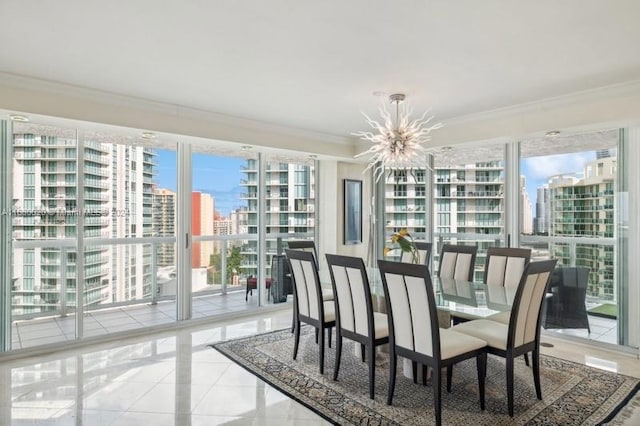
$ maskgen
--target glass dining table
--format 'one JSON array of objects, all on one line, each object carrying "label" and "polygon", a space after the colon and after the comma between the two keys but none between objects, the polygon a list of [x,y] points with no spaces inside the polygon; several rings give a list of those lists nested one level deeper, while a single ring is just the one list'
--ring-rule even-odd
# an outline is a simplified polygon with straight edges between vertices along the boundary
[{"label": "glass dining table", "polygon": [[[443,278],[433,275],[432,280],[440,327],[449,328],[452,316],[466,320],[485,318],[503,312],[509,312],[515,296],[516,289],[497,285],[488,285],[484,283],[448,278]],[[374,308],[377,312],[386,312],[386,305],[382,281],[376,268],[369,268],[368,273]]]},{"label": "glass dining table", "polygon": [[[485,318],[498,313],[510,311],[515,295],[516,288],[505,287],[501,285],[490,285],[480,282],[472,282],[464,280],[457,280],[450,278],[441,278],[434,274],[432,280],[440,327],[449,328],[452,316],[466,320]],[[374,311],[386,313],[386,305],[382,281],[379,272],[378,268],[368,267],[367,271],[371,292]],[[323,286],[331,287],[329,274],[328,270],[319,272]]]},{"label": "glass dining table", "polygon": [[[434,274],[432,280],[439,324],[441,328],[450,328],[452,316],[469,320],[484,318],[503,312],[509,312],[515,296],[515,289],[498,285],[488,285],[484,283],[446,278],[441,278]],[[382,282],[378,268],[368,267],[367,272],[371,292],[374,311],[383,313],[387,312],[385,296]],[[404,377],[412,378],[412,363],[405,359],[402,361]],[[324,287],[330,287],[330,275],[327,269],[326,271],[320,271],[320,279]],[[356,357],[361,357],[360,345],[354,345]],[[388,352],[384,345],[378,349],[382,352]]]}]

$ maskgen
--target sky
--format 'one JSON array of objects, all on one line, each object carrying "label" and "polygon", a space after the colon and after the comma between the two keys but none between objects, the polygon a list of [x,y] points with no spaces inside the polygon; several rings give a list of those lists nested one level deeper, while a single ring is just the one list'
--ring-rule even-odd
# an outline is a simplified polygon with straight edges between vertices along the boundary
[{"label": "sky", "polygon": [[[192,154],[192,181],[193,190],[211,194],[215,200],[215,209],[223,215],[227,217],[233,209],[246,205],[246,200],[239,199],[240,193],[245,192],[240,185],[240,179],[246,179],[246,175],[241,172],[241,167],[247,164],[245,159],[199,154]],[[158,149],[157,154],[156,180],[159,188],[166,188],[172,191],[177,191],[177,169],[176,165],[177,155],[175,151],[164,150]]]},{"label": "sky", "polygon": [[585,164],[596,159],[596,155],[594,151],[586,151],[575,153],[554,155],[539,157],[533,157],[522,159],[520,172],[525,178],[526,191],[532,204],[532,208],[535,218],[535,207],[537,196],[537,188],[547,183],[550,176],[566,173],[570,173],[583,172]]}]

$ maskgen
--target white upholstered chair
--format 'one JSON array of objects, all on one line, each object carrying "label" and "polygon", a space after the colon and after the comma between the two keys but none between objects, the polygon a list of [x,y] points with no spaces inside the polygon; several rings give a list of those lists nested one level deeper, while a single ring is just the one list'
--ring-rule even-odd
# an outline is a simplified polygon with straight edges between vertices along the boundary
[{"label": "white upholstered chair", "polygon": [[[313,240],[288,240],[287,243],[289,249],[303,251],[312,253],[317,268],[319,268],[318,257],[316,248]],[[334,296],[332,290],[328,288],[321,288],[322,292],[322,296],[323,300],[328,301],[333,300]],[[296,314],[294,305],[294,318],[292,322],[292,326],[291,331],[293,333],[295,329],[295,318]]]},{"label": "white upholstered chair", "polygon": [[316,262],[312,253],[298,250],[285,250],[292,274],[292,281],[294,289],[294,316],[295,339],[293,359],[296,360],[300,337],[300,328],[302,321],[316,328],[316,336],[320,334],[319,349],[319,370],[322,375],[324,371],[324,343],[325,329],[329,329],[329,346],[331,341],[331,328],[335,326],[335,307],[333,301],[326,301],[322,300],[321,287]]},{"label": "white upholstered chair", "polygon": [[[425,265],[431,270],[429,262],[431,257],[432,243],[428,242],[416,241],[414,245],[417,251],[418,260],[417,263]],[[402,251],[400,259],[400,262],[407,263],[414,263],[413,254],[409,252]]]},{"label": "white upholstered chair", "polygon": [[516,288],[520,281],[523,272],[531,257],[531,250],[522,248],[509,248],[491,247],[487,249],[485,266],[484,283],[488,285],[500,285],[507,287]]},{"label": "white upholstered chair", "polygon": [[556,263],[556,260],[529,263],[521,276],[512,307],[508,324],[487,319],[474,320],[457,325],[452,330],[487,341],[487,352],[506,358],[506,370],[508,405],[509,416],[513,416],[514,374],[514,358],[532,351],[534,384],[537,398],[542,399],[540,383],[539,364],[539,356],[541,309],[547,286]]},{"label": "white upholstered chair", "polygon": [[472,281],[477,250],[476,246],[444,244],[442,248],[440,255],[438,274],[439,277],[461,280]]},{"label": "white upholstered chair", "polygon": [[[436,424],[441,425],[441,368],[447,367],[448,372],[453,364],[471,358],[476,357],[480,405],[484,411],[484,386],[486,363],[486,341],[447,329],[439,329],[434,292],[429,272],[425,265],[413,265],[379,260],[378,264],[383,283],[389,326],[390,373],[387,403],[391,405],[395,384],[398,355],[432,368],[432,381]],[[447,381],[447,390],[450,391],[450,381]]]},{"label": "white upholstered chair", "polygon": [[329,267],[333,291],[335,295],[336,317],[336,358],[334,370],[334,381],[338,376],[342,352],[342,341],[343,337],[361,344],[363,362],[366,352],[368,355],[369,381],[369,398],[374,399],[375,371],[375,348],[380,345],[388,343],[388,322],[386,314],[374,312],[368,278],[364,263],[361,258],[325,254]]}]

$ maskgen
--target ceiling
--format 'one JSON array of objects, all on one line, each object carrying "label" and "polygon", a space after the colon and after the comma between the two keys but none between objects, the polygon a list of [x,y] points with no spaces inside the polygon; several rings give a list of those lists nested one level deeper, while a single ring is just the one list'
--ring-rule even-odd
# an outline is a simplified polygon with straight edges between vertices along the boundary
[{"label": "ceiling", "polygon": [[390,93],[403,92],[416,113],[430,107],[439,121],[474,113],[640,79],[640,3],[636,0],[580,0],[521,2],[490,0],[429,1],[421,0],[394,2],[381,0],[317,1],[291,0],[199,1],[159,2],[155,0],[118,1],[68,0],[61,2],[32,2],[21,0],[1,0],[0,15],[0,71],[17,74],[332,135],[345,136],[367,127],[360,112],[376,117],[379,104]]}]

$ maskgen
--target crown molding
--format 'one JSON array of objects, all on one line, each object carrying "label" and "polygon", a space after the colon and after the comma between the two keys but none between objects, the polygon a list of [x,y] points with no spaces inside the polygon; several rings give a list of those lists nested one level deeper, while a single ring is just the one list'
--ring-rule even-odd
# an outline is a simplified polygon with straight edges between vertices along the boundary
[{"label": "crown molding", "polygon": [[607,99],[623,97],[635,97],[640,96],[640,79],[616,84],[567,94],[514,105],[454,117],[444,120],[449,125],[455,125],[506,117],[513,116],[519,116],[534,112],[554,109],[572,105],[590,103],[596,101]]},{"label": "crown molding", "polygon": [[533,136],[539,136],[550,130],[589,131],[640,125],[640,79],[626,82],[510,106],[450,118],[442,120],[445,126],[433,134],[433,146],[443,146],[468,142],[510,140]]},{"label": "crown molding", "polygon": [[[0,71],[0,93],[8,96],[0,96],[0,108],[28,113],[54,116],[71,119],[97,122],[128,127],[143,128],[172,133],[287,149],[287,142],[295,142],[294,147],[299,150],[304,150],[306,144],[311,144],[315,152],[324,145],[339,147],[338,151],[349,153],[353,142],[351,138],[285,126],[193,108],[182,105],[159,102],[147,99],[99,90]],[[46,95],[58,100],[53,106],[34,101],[38,95]],[[99,116],[103,108],[111,108],[122,112],[109,117]],[[129,120],[123,115],[127,112],[137,113],[136,120]],[[156,122],[160,127],[145,124],[147,120]],[[284,143],[272,144],[278,137],[283,139]],[[59,107],[64,103],[65,108]]]}]

